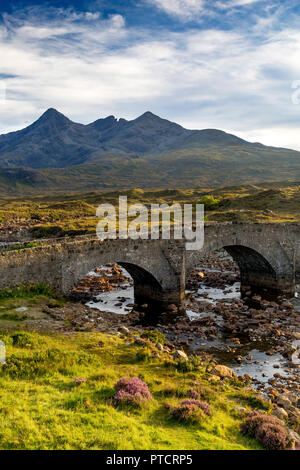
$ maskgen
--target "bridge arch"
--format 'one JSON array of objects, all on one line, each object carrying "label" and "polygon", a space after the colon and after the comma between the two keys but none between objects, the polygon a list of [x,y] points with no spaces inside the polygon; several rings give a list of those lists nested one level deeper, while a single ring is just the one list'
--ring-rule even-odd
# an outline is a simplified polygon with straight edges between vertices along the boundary
[{"label": "bridge arch", "polygon": [[121,266],[129,273],[132,278],[134,282],[134,292],[135,302],[139,304],[147,303],[150,298],[152,302],[161,298],[163,290],[162,285],[158,281],[154,275],[142,267],[132,263],[124,262],[116,262]]},{"label": "bridge arch", "polygon": [[101,242],[97,241],[89,245],[87,249],[82,249],[81,245],[78,250],[67,250],[63,261],[62,270],[62,290],[66,296],[79,281],[87,276],[87,273],[92,271],[97,267],[111,263],[115,263],[123,267],[131,276],[134,282],[134,295],[136,303],[167,304],[174,303],[178,304],[182,300],[184,293],[185,277],[183,271],[184,263],[178,262],[182,271],[177,271],[177,267],[172,261],[165,249],[168,245],[165,243],[145,243],[142,241],[130,241],[126,240],[108,241]]},{"label": "bridge arch", "polygon": [[274,293],[294,295],[295,289],[295,268],[293,259],[284,243],[284,238],[271,236],[273,232],[265,234],[259,224],[251,226],[251,231],[242,225],[241,227],[227,224],[222,226],[209,226],[205,228],[205,241],[203,250],[201,252],[188,254],[188,259],[187,264],[189,272],[198,264],[203,255],[207,255],[211,252],[224,249],[229,253],[239,266],[241,279],[241,289],[242,293],[251,288],[252,292],[260,292],[264,290],[274,291]]},{"label": "bridge arch", "polygon": [[241,285],[241,292],[248,290],[248,287],[252,287],[252,289],[257,290],[263,286],[269,285],[269,288],[273,290],[277,284],[277,275],[276,270],[268,260],[260,253],[252,248],[241,245],[231,245],[223,247],[231,257],[232,257],[239,267],[240,271]]}]

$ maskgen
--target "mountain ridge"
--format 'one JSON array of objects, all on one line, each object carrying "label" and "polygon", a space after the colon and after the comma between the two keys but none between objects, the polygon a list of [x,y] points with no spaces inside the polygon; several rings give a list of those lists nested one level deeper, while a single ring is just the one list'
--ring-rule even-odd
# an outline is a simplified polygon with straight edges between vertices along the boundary
[{"label": "mountain ridge", "polygon": [[36,194],[47,191],[80,191],[136,187],[147,188],[175,188],[207,187],[286,180],[300,181],[300,152],[286,149],[265,146],[259,143],[250,143],[232,134],[216,129],[190,130],[147,111],[133,120],[119,119],[111,115],[88,124],[74,122],[53,108],[49,108],[33,123],[21,130],[0,135],[0,194]]},{"label": "mountain ridge", "polygon": [[88,124],[74,122],[54,108],[49,108],[35,121],[24,129],[0,135],[0,167],[13,168],[21,167],[36,168],[61,168],[105,159],[107,153],[134,155],[158,155],[166,152],[184,148],[205,148],[210,145],[259,147],[263,144],[254,144],[218,129],[211,129],[193,130],[187,129],[176,123],[163,119],[149,111],[132,120],[119,119],[111,115]]}]

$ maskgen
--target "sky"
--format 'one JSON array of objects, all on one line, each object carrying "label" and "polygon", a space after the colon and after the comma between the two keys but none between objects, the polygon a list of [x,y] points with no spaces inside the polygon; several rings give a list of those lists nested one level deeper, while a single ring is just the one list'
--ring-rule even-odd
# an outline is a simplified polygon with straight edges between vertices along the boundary
[{"label": "sky", "polygon": [[53,107],[75,121],[86,124],[107,115],[132,119],[148,111],[192,129],[218,128],[254,142],[300,150],[300,0],[118,0],[112,1],[102,0],[0,1],[0,134],[22,128],[33,122],[48,108]]}]

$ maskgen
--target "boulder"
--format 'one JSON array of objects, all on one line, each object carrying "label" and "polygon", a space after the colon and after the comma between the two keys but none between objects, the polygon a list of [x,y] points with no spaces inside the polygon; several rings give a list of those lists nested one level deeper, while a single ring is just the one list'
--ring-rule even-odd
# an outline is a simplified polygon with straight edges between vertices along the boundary
[{"label": "boulder", "polygon": [[295,447],[299,448],[300,441],[300,437],[298,433],[291,429],[288,429],[288,433],[291,444],[291,448],[294,449],[295,449]]},{"label": "boulder", "polygon": [[233,370],[226,366],[222,365],[216,365],[212,371],[210,372],[214,375],[216,375],[222,378],[228,377],[231,378],[237,378],[237,375]]},{"label": "boulder", "polygon": [[287,397],[284,395],[280,395],[276,400],[277,405],[285,409],[287,409],[291,406],[291,402],[288,397]]},{"label": "boulder", "polygon": [[287,417],[288,419],[288,413],[283,409],[285,408],[277,408],[272,411],[272,415],[273,415],[282,420],[286,419]]}]

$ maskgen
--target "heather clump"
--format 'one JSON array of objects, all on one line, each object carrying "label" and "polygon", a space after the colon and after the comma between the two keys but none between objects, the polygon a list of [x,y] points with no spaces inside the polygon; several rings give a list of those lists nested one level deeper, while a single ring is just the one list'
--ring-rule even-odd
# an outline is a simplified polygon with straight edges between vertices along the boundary
[{"label": "heather clump", "polygon": [[181,403],[181,405],[186,406],[192,406],[194,405],[201,409],[206,415],[210,415],[211,413],[210,406],[207,402],[198,400],[199,399],[189,399],[187,400],[183,400]]},{"label": "heather clump", "polygon": [[117,392],[114,398],[114,402],[118,404],[127,404],[137,406],[139,406],[148,401],[152,399],[152,397],[147,384],[137,377],[130,378],[124,377],[119,380],[115,386]]},{"label": "heather clump", "polygon": [[190,398],[193,399],[198,400],[200,397],[200,395],[198,391],[194,389],[189,389],[187,393]]},{"label": "heather clump", "polygon": [[255,437],[266,449],[271,450],[279,450],[286,449],[289,444],[289,437],[287,429],[283,421],[276,417],[256,412],[252,412],[242,424],[241,429],[242,433],[247,435],[251,437]]},{"label": "heather clump", "polygon": [[189,400],[184,400],[177,406],[166,405],[166,408],[169,409],[170,416],[180,422],[198,423],[202,421],[209,416],[210,416],[211,412],[209,404],[207,402],[203,402],[199,400],[193,399],[187,399]]}]

